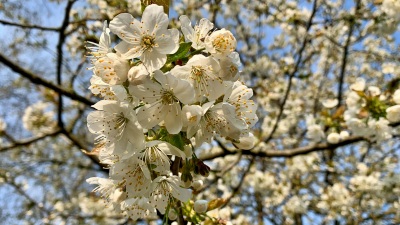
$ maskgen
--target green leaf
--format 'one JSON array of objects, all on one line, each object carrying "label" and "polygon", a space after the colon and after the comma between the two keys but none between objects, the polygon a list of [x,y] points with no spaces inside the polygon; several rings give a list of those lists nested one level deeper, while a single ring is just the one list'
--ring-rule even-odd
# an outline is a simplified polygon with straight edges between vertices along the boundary
[{"label": "green leaf", "polygon": [[171,133],[168,137],[168,141],[169,143],[183,151],[184,149],[184,142],[180,134],[171,135]]},{"label": "green leaf", "polygon": [[180,133],[178,134],[169,134],[167,130],[164,127],[160,129],[159,130],[158,132],[159,140],[165,141],[169,143],[183,151],[184,151],[184,147],[185,143],[183,138],[182,137]]},{"label": "green leaf", "polygon": [[176,53],[169,55],[168,54],[167,63],[171,63],[183,58],[187,55],[191,47],[192,43],[190,42],[183,42],[182,44],[181,42],[179,48]]}]

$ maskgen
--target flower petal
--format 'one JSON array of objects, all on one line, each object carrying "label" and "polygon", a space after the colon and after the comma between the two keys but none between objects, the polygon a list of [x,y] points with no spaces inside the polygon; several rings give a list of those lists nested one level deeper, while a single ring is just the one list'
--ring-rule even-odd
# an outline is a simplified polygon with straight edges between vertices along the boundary
[{"label": "flower petal", "polygon": [[151,72],[152,72],[159,69],[164,66],[165,63],[167,59],[167,56],[158,52],[153,50],[154,51],[146,51],[142,53],[141,59],[144,65],[150,73]]},{"label": "flower petal", "polygon": [[139,26],[141,23],[132,16],[131,14],[127,13],[122,13],[118,15],[110,22],[110,27],[109,25],[110,30],[120,38],[125,41],[132,44],[138,43],[139,40],[140,42],[140,36],[142,32],[142,30]]},{"label": "flower petal", "polygon": [[167,110],[169,111],[160,111],[166,113],[165,119],[164,120],[167,131],[171,134],[176,134],[180,132],[182,128],[183,124],[182,119],[182,115],[180,106],[178,102],[176,102],[169,106],[164,107],[169,109]]},{"label": "flower petal", "polygon": [[169,23],[168,16],[165,14],[162,6],[154,5],[156,4],[152,4],[148,6],[147,6],[143,13],[142,20],[142,22],[148,30],[149,35],[150,34],[157,34],[158,37],[158,31],[162,32],[167,30],[168,24]]}]

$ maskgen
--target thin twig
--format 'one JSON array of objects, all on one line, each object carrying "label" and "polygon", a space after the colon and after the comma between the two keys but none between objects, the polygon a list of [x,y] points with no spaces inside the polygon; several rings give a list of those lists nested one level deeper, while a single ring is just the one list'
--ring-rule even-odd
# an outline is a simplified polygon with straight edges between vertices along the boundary
[{"label": "thin twig", "polygon": [[54,31],[58,32],[60,29],[61,28],[51,27],[47,27],[36,25],[21,24],[13,22],[2,20],[0,20],[0,24],[11,26],[13,26],[18,27],[24,29],[37,29],[45,31]]},{"label": "thin twig", "polygon": [[289,96],[290,90],[291,92],[292,83],[293,79],[299,68],[302,61],[303,53],[307,44],[309,40],[308,33],[312,25],[312,21],[317,10],[317,0],[314,0],[312,12],[307,24],[306,30],[306,34],[303,41],[302,45],[298,52],[298,57],[294,68],[292,72],[290,73],[286,90],[282,103],[280,105],[279,113],[276,119],[273,127],[269,135],[265,140],[267,144],[272,138],[274,134],[278,127],[279,122],[283,114],[286,102]]},{"label": "thin twig", "polygon": [[7,57],[0,53],[0,62],[1,62],[8,67],[13,71],[26,78],[30,80],[32,83],[41,85],[50,89],[67,97],[68,97],[73,100],[80,102],[89,106],[93,105],[96,103],[72,91],[67,90],[58,85],[54,84],[27,70],[21,67],[16,63],[12,61]]}]

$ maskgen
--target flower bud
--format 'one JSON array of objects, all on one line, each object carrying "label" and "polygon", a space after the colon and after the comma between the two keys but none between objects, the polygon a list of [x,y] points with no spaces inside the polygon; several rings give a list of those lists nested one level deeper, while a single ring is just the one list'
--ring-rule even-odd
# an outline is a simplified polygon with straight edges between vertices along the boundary
[{"label": "flower bud", "polygon": [[392,106],[386,109],[386,114],[387,112],[386,118],[387,118],[389,122],[394,123],[400,122],[400,105],[394,105],[396,106]]},{"label": "flower bud", "polygon": [[192,182],[192,186],[194,190],[198,190],[203,187],[203,181],[201,180],[197,180]]},{"label": "flower bud", "polygon": [[340,139],[340,135],[338,133],[334,132],[335,133],[330,133],[327,138],[327,142],[330,144],[336,144],[338,143]]},{"label": "flower bud", "polygon": [[177,218],[177,213],[174,211],[176,210],[170,209],[168,213],[168,218],[171,220],[176,220]]},{"label": "flower bud", "polygon": [[239,138],[239,143],[232,143],[239,149],[248,150],[253,148],[256,142],[256,137],[251,133],[249,133],[248,136],[244,136]]},{"label": "flower bud", "polygon": [[194,204],[194,211],[198,213],[205,213],[207,211],[208,205],[208,201],[206,200],[197,200]]},{"label": "flower bud", "polygon": [[347,139],[350,135],[348,131],[341,131],[340,134],[340,139],[343,140]]},{"label": "flower bud", "polygon": [[195,173],[197,173],[205,177],[208,177],[210,169],[210,167],[209,167],[200,160],[199,160],[196,162]]}]

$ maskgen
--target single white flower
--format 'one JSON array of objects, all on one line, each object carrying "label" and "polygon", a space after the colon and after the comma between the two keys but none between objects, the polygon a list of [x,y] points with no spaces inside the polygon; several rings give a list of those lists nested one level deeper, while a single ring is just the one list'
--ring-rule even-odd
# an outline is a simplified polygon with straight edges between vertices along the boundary
[{"label": "single white flower", "polygon": [[377,140],[377,141],[381,141],[386,140],[392,137],[392,129],[389,125],[389,121],[382,117],[380,117],[379,120],[371,119],[368,122],[368,127],[372,132]]},{"label": "single white flower", "polygon": [[368,92],[369,92],[371,96],[379,96],[381,93],[381,91],[379,87],[373,86],[369,86],[368,88]]},{"label": "single white flower", "polygon": [[134,155],[126,159],[121,160],[113,165],[110,170],[110,178],[114,180],[119,180],[123,184],[125,184],[127,196],[127,198],[148,197],[151,191],[150,186],[152,182],[151,177],[150,171],[147,165],[142,160],[138,158],[138,155]]},{"label": "single white flower", "polygon": [[391,123],[395,123],[400,122],[400,105],[396,105],[392,106],[386,109],[386,113],[387,113],[386,117]]},{"label": "single white flower", "polygon": [[[242,129],[236,128],[240,125],[244,126],[243,122],[236,119],[232,114],[235,114],[234,107],[228,104],[220,103],[214,106],[214,101],[208,102],[202,105],[202,116],[198,124],[194,125],[188,126],[187,133],[187,138],[192,138],[195,134],[195,140],[196,146],[200,146],[204,142],[210,143],[215,133],[223,137],[228,137],[236,140],[239,139],[241,132],[245,127],[241,127]],[[230,115],[226,116],[227,111]],[[226,118],[229,116],[230,120]]]},{"label": "single white flower", "polygon": [[327,142],[330,144],[335,144],[339,143],[340,139],[340,135],[338,133],[334,132],[332,133],[330,133],[327,137]]},{"label": "single white flower", "polygon": [[225,85],[222,80],[219,76],[220,66],[216,60],[211,57],[206,57],[202,55],[195,55],[190,59],[186,65],[182,66],[177,66],[171,70],[171,74],[181,79],[189,81],[195,90],[196,96],[196,101],[202,101],[203,96],[208,98],[211,101],[215,100],[221,96],[224,92]]},{"label": "single white flower", "polygon": [[207,212],[208,205],[208,201],[206,200],[197,200],[194,204],[193,208],[195,211],[195,212],[199,213],[203,213]]},{"label": "single white flower", "polygon": [[207,51],[214,57],[219,59],[223,58],[227,56],[235,50],[237,43],[235,38],[231,32],[223,28],[223,29],[216,31],[215,31],[210,35],[205,38],[205,46]]},{"label": "single white flower", "polygon": [[322,102],[322,103],[324,107],[329,109],[333,108],[338,105],[338,100],[336,99],[327,99],[323,101]]},{"label": "single white flower", "polygon": [[214,26],[215,25],[208,20],[209,19],[203,18],[200,20],[199,24],[194,26],[194,29],[192,28],[190,19],[185,15],[181,15],[179,19],[181,23],[181,28],[183,35],[184,33],[185,41],[188,42],[192,42],[192,47],[195,49],[200,49],[205,48],[204,40],[208,33]]},{"label": "single white flower", "polygon": [[179,186],[181,179],[177,176],[159,176],[153,180],[152,187],[152,193],[150,199],[150,204],[157,208],[160,212],[160,213],[164,214],[167,206],[169,202],[170,197],[173,197],[177,199],[182,202],[186,202],[190,199],[192,192],[190,189],[186,189]]},{"label": "single white flower", "polygon": [[51,105],[48,103],[42,102],[40,101],[29,106],[25,109],[24,114],[22,118],[24,128],[34,133],[38,134],[42,134],[51,132],[55,129],[56,125],[55,115],[54,111],[50,109]]},{"label": "single white flower", "polygon": [[99,111],[90,112],[87,119],[89,131],[95,134],[104,135],[107,139],[109,147],[113,146],[113,154],[122,155],[127,154],[126,149],[129,142],[137,150],[143,149],[144,145],[144,137],[142,128],[137,121],[133,108],[131,105],[109,100],[102,100],[92,106]]},{"label": "single white flower", "polygon": [[145,149],[140,152],[137,157],[143,160],[146,165],[150,165],[153,171],[161,173],[170,170],[170,160],[168,155],[173,155],[185,159],[186,157],[185,153],[176,147],[167,142],[160,141],[156,140],[157,141],[151,141],[146,143]]},{"label": "single white flower", "polygon": [[317,142],[321,141],[325,136],[324,132],[321,126],[316,124],[314,124],[312,125],[307,127],[307,130],[306,137],[311,139],[312,141]]},{"label": "single white flower", "polygon": [[257,139],[254,135],[253,133],[249,132],[244,135],[243,135],[239,138],[239,142],[237,143],[232,143],[239,149],[248,150],[253,148],[256,143]]},{"label": "single white flower", "polygon": [[234,118],[227,117],[237,128],[242,130],[252,128],[258,120],[258,118],[256,114],[257,106],[254,101],[249,99],[253,96],[253,89],[249,88],[240,82],[236,81],[226,90],[223,101],[226,105],[226,103],[234,107],[234,114],[229,114],[229,107],[223,106],[223,109],[227,111],[225,111],[225,115],[232,115]]},{"label": "single white flower", "polygon": [[130,92],[136,96],[146,104],[146,105],[140,108],[137,114],[140,124],[144,127],[150,129],[161,122],[164,121],[166,128],[170,134],[176,134],[180,132],[183,125],[181,108],[180,103],[189,104],[193,101],[194,95],[194,91],[188,81],[179,79],[173,76],[169,73],[165,74],[157,69],[154,74],[155,81],[148,79],[141,84],[136,86],[130,86]]},{"label": "single white flower", "polygon": [[340,139],[342,140],[346,140],[350,135],[348,131],[341,131],[339,135],[340,135]]},{"label": "single white flower", "polygon": [[116,16],[110,23],[110,30],[123,40],[115,48],[117,52],[121,53],[122,57],[126,59],[139,58],[150,72],[161,68],[165,63],[167,59],[166,55],[174,53],[178,50],[179,44],[179,32],[175,29],[168,30],[168,16],[163,12],[163,7],[154,4],[147,6],[143,13],[142,21],[140,22],[134,18],[131,14],[123,13]]},{"label": "single white flower", "polygon": [[355,83],[351,85],[350,86],[350,90],[357,91],[364,91],[366,83],[364,79],[362,78],[357,78]]}]

